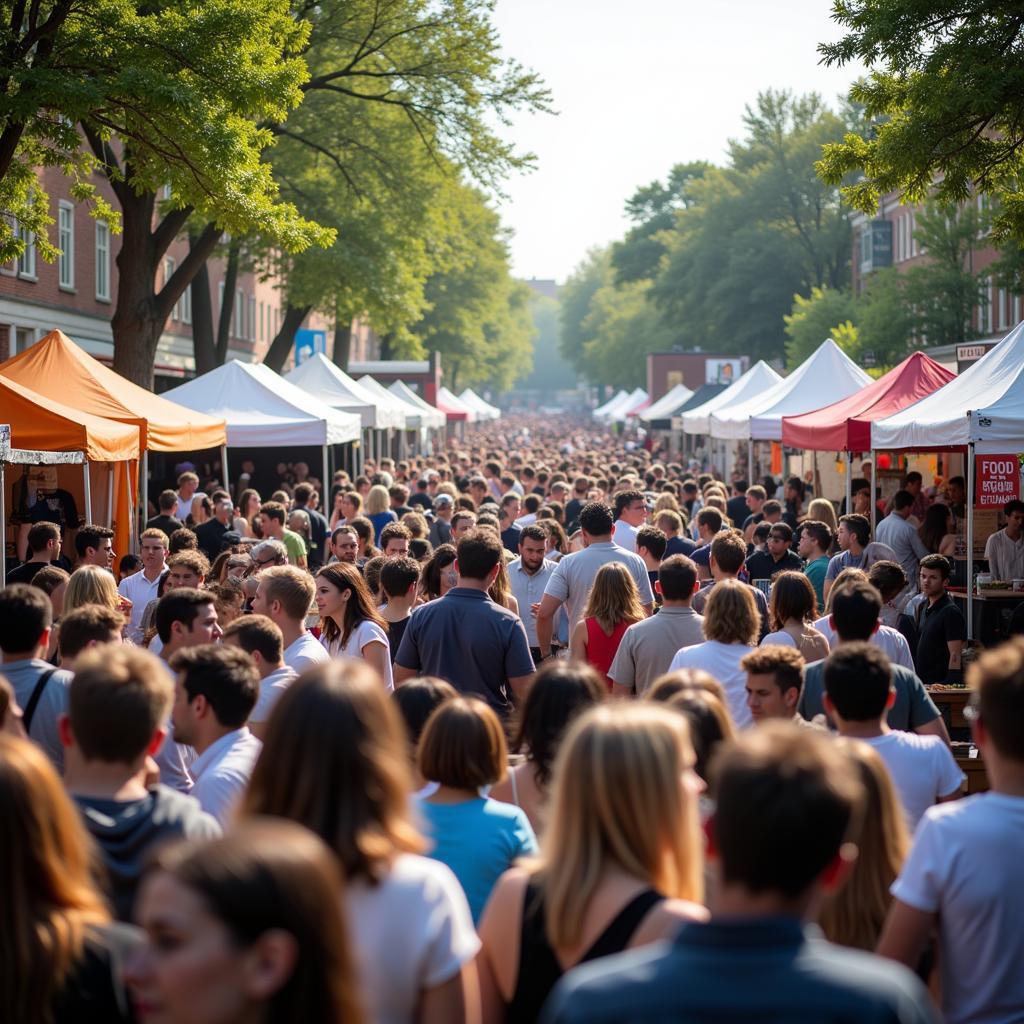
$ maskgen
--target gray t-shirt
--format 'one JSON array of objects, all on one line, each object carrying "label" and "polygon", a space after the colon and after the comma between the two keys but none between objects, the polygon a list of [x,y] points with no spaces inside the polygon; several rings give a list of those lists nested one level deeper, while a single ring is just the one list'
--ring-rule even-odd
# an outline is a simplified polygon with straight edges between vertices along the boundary
[{"label": "gray t-shirt", "polygon": [[656,678],[665,673],[678,650],[704,642],[702,628],[703,618],[687,606],[665,606],[651,617],[631,625],[624,633],[608,674],[615,684],[631,687],[637,695],[643,695]]},{"label": "gray t-shirt", "polygon": [[[63,772],[64,754],[58,731],[58,717],[67,711],[68,691],[73,675],[69,671],[57,669],[53,671],[46,683],[32,719],[29,735],[47,754],[59,772]],[[51,672],[55,667],[38,657],[0,664],[0,673],[7,678],[13,688],[17,702],[22,711],[26,710],[36,684],[44,672]]]},{"label": "gray t-shirt", "polygon": [[567,605],[570,633],[582,618],[588,596],[600,566],[613,562],[624,563],[637,585],[641,604],[648,605],[655,601],[645,562],[639,556],[611,542],[592,543],[582,550],[563,557],[558,563],[545,588],[544,594],[553,596]]}]

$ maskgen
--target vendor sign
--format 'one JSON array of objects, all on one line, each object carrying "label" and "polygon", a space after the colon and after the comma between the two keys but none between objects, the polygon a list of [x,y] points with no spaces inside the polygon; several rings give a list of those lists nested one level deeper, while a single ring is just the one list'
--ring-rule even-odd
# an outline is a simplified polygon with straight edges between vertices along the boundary
[{"label": "vendor sign", "polygon": [[976,500],[975,507],[979,509],[999,509],[1009,501],[1021,497],[1021,473],[1024,462],[1024,455],[976,455]]}]

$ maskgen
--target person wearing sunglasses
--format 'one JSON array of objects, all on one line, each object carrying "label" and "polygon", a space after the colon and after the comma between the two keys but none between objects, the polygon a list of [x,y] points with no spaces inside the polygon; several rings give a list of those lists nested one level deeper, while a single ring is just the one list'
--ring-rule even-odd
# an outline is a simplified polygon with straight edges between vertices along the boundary
[{"label": "person wearing sunglasses", "polygon": [[780,572],[789,570],[799,572],[803,571],[803,560],[790,549],[794,533],[788,524],[780,522],[773,524],[769,533],[765,551],[752,554],[745,563],[751,580],[760,579],[770,579]]}]

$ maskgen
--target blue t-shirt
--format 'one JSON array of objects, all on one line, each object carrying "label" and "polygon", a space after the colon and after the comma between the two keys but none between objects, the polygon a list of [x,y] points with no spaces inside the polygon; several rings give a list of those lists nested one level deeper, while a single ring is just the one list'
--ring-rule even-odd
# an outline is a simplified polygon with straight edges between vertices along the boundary
[{"label": "blue t-shirt", "polygon": [[448,866],[456,876],[465,891],[475,925],[479,920],[490,894],[498,879],[519,857],[536,854],[538,850],[536,839],[528,819],[520,808],[488,798],[481,797],[454,804],[442,804],[422,801],[419,806],[424,825],[424,833],[433,846],[428,855]]},{"label": "blue t-shirt", "polygon": [[374,527],[375,533],[375,544],[379,546],[381,533],[385,526],[393,522],[397,522],[397,518],[391,510],[386,511],[368,516]]}]

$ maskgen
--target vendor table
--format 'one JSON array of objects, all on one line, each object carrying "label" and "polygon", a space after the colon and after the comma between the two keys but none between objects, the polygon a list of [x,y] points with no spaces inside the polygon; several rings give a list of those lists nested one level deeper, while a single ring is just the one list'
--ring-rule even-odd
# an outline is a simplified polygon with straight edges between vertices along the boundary
[{"label": "vendor table", "polygon": [[990,788],[984,763],[980,756],[973,758],[969,756],[970,743],[952,743],[954,757],[958,766],[967,778],[965,795],[970,795],[987,791]]},{"label": "vendor table", "polygon": [[[1009,622],[1015,609],[1024,601],[1024,592],[1002,591],[983,591],[974,593],[972,602],[973,616],[973,628],[970,632],[986,649],[996,646],[1009,638]],[[949,588],[948,592],[960,608],[966,623],[967,615],[967,593],[965,588]]]}]

